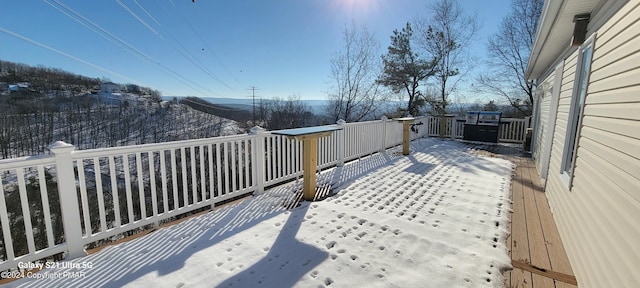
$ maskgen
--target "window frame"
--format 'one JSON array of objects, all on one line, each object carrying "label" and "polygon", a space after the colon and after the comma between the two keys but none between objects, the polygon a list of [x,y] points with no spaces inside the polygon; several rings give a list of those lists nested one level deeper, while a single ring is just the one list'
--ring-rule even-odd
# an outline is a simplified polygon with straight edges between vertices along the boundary
[{"label": "window frame", "polygon": [[590,82],[591,70],[595,44],[595,32],[578,48],[578,56],[576,66],[576,72],[574,80],[570,106],[569,111],[569,117],[567,121],[566,133],[564,141],[564,146],[560,170],[561,176],[571,191],[575,169],[583,118],[584,118],[584,110],[588,93],[588,89]]}]

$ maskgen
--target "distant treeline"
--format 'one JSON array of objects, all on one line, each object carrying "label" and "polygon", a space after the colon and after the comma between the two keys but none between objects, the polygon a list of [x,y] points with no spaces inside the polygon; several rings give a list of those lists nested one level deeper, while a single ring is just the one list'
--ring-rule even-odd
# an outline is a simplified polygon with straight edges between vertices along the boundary
[{"label": "distant treeline", "polygon": [[91,89],[101,83],[101,79],[87,77],[68,72],[60,69],[41,66],[34,67],[24,64],[16,63],[0,60],[0,84],[5,87],[1,87],[0,92],[7,89],[8,85],[20,83],[29,83],[29,89],[33,92],[40,93],[46,91],[70,91],[79,92]]}]

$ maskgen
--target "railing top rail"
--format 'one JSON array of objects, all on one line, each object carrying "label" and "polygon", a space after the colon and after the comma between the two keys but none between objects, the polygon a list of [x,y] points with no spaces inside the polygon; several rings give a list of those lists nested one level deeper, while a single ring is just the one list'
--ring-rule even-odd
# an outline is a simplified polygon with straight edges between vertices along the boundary
[{"label": "railing top rail", "polygon": [[116,147],[102,148],[87,150],[77,150],[72,154],[74,159],[83,158],[107,156],[117,154],[128,154],[140,152],[158,151],[182,148],[187,147],[222,143],[232,141],[250,139],[254,137],[254,135],[243,134],[239,135],[223,136],[210,138],[187,140],[147,144]]},{"label": "railing top rail", "polygon": [[[353,122],[348,123],[344,123],[345,126],[354,126],[363,125],[374,124],[379,123],[384,121],[386,120],[371,120],[371,121]],[[391,119],[389,119],[385,121],[391,121]]]},{"label": "railing top rail", "polygon": [[38,155],[34,156],[31,156],[15,158],[7,159],[0,160],[0,169],[13,169],[23,167],[29,167],[39,165],[46,165],[55,163],[55,158],[50,155]]}]

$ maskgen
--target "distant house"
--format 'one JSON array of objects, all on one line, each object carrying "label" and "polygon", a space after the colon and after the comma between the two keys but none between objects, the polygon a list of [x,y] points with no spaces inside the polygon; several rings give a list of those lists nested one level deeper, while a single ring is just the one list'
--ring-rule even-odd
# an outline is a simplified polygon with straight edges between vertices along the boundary
[{"label": "distant house", "polygon": [[122,90],[122,86],[118,84],[111,82],[106,82],[101,84],[101,92],[104,93],[120,93]]},{"label": "distant house", "polygon": [[640,0],[546,0],[527,69],[527,77],[537,83],[532,152],[555,220],[580,287],[637,287],[640,279],[640,177]]},{"label": "distant house", "polygon": [[31,92],[35,92],[37,91],[30,87],[30,83],[26,82],[20,82],[22,83],[12,84],[8,85],[8,89],[7,89],[9,93],[13,92],[24,91]]}]

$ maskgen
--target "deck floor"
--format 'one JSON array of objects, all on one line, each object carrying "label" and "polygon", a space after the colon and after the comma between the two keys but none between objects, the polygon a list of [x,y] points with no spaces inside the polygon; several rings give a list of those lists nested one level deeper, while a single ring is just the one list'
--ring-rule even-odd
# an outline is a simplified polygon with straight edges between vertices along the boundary
[{"label": "deck floor", "polygon": [[510,215],[510,235],[506,241],[514,269],[505,273],[505,287],[553,287],[560,288],[577,287],[575,278],[549,207],[547,199],[540,182],[540,177],[533,161],[529,156],[523,154],[519,146],[490,145],[475,148],[482,153],[486,153],[492,156],[507,159],[515,163],[516,167],[511,189],[512,211]]}]

